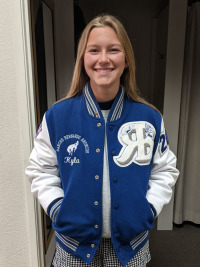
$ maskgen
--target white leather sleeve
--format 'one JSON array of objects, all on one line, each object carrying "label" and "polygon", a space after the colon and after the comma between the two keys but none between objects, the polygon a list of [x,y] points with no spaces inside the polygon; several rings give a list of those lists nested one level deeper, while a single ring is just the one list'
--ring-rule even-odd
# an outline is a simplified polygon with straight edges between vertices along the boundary
[{"label": "white leather sleeve", "polygon": [[53,201],[58,198],[63,198],[64,194],[63,190],[61,186],[61,180],[59,176],[59,172],[58,167],[56,152],[51,144],[48,130],[45,116],[44,115],[42,123],[35,138],[34,143],[34,147],[29,159],[30,163],[25,172],[28,177],[31,184],[31,190],[33,194],[37,197],[40,203],[45,211],[46,212],[49,205]]},{"label": "white leather sleeve", "polygon": [[169,202],[172,196],[172,188],[176,182],[177,178],[178,178],[179,172],[176,168],[176,157],[170,149],[167,143],[167,137],[165,131],[164,123],[162,119],[161,128],[161,132],[159,142],[154,156],[152,169],[149,184],[149,188],[146,196],[148,201],[152,204],[155,209],[158,217],[163,207],[163,206]]}]

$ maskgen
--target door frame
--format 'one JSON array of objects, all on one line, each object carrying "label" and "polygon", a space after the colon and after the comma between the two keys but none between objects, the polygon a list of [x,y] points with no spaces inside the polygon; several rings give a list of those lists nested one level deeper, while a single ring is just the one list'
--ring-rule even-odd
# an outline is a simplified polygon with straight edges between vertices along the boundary
[{"label": "door frame", "polygon": [[[185,40],[186,28],[187,10],[187,6],[188,0],[177,0],[175,1],[169,0],[169,10],[168,33],[167,51],[165,85],[164,104],[163,115],[170,143],[170,148],[177,156],[178,138],[179,126],[180,112],[181,98],[182,82],[183,68],[184,58]],[[161,213],[158,218],[158,222],[157,227],[158,230],[173,230],[173,216],[174,194],[169,204],[164,207]]]},{"label": "door frame", "polygon": [[[20,7],[21,28],[18,36],[22,39],[23,47],[23,57],[22,61],[24,65],[23,72],[19,78],[23,83],[25,79],[25,86],[26,90],[22,90],[20,86],[19,96],[20,107],[23,107],[23,112],[21,112],[21,119],[23,126],[22,134],[24,138],[24,160],[25,166],[27,166],[29,157],[33,147],[33,142],[37,127],[36,116],[36,107],[34,89],[33,63],[32,46],[31,48],[32,40],[31,28],[30,21],[30,4],[29,0],[20,0],[20,5],[18,1],[18,4]],[[31,266],[38,267],[44,267],[45,265],[43,244],[42,227],[41,208],[36,198],[32,194],[30,188],[30,184],[26,178],[26,196],[28,215],[28,226],[29,232],[30,244],[28,244],[30,248],[30,252]]]}]

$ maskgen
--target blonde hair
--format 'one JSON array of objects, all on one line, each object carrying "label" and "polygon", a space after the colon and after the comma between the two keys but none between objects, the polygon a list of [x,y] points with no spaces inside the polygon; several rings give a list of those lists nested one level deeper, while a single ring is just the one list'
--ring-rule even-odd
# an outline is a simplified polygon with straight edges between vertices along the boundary
[{"label": "blonde hair", "polygon": [[155,109],[157,108],[150,104],[141,97],[139,95],[139,91],[136,86],[135,69],[135,59],[134,54],[130,40],[124,27],[120,21],[115,17],[111,15],[104,14],[98,16],[89,22],[85,28],[83,32],[79,41],[77,53],[77,57],[70,89],[65,98],[70,98],[75,96],[81,93],[85,85],[89,80],[89,78],[84,68],[84,55],[86,48],[87,43],[90,32],[96,27],[106,27],[106,26],[110,27],[115,31],[124,50],[126,61],[128,67],[124,71],[121,77],[121,81],[120,82],[129,97],[134,100],[148,105]]}]

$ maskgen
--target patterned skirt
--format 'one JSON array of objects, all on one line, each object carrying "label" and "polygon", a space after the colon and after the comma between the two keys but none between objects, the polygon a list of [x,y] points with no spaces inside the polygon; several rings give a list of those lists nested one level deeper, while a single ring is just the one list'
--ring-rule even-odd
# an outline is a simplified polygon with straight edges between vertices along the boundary
[{"label": "patterned skirt", "polygon": [[[115,254],[112,244],[112,242],[110,238],[103,238],[97,251],[90,265],[84,262],[80,259],[74,256],[62,249],[60,245],[56,242],[56,251],[53,262],[53,266],[56,267],[89,267],[87,266],[96,267],[102,267],[100,266],[109,267],[122,267],[122,266]],[[151,258],[149,250],[149,241],[147,241],[143,248],[141,248],[139,252],[136,254],[134,258],[130,260],[126,266],[127,267],[141,267],[145,266],[149,262]]]}]

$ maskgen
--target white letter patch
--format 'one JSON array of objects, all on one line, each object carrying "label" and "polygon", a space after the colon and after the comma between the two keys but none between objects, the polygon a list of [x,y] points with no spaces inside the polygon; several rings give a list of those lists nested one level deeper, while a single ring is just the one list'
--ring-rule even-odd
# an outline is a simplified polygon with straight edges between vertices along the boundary
[{"label": "white letter patch", "polygon": [[118,156],[114,156],[114,161],[117,165],[121,167],[125,167],[129,166],[132,162],[139,165],[148,165],[150,162],[152,158],[153,149],[154,145],[154,140],[156,132],[155,129],[152,124],[149,123],[144,121],[139,121],[137,122],[128,122],[121,126],[118,132],[118,139],[122,146],[123,146]]}]

